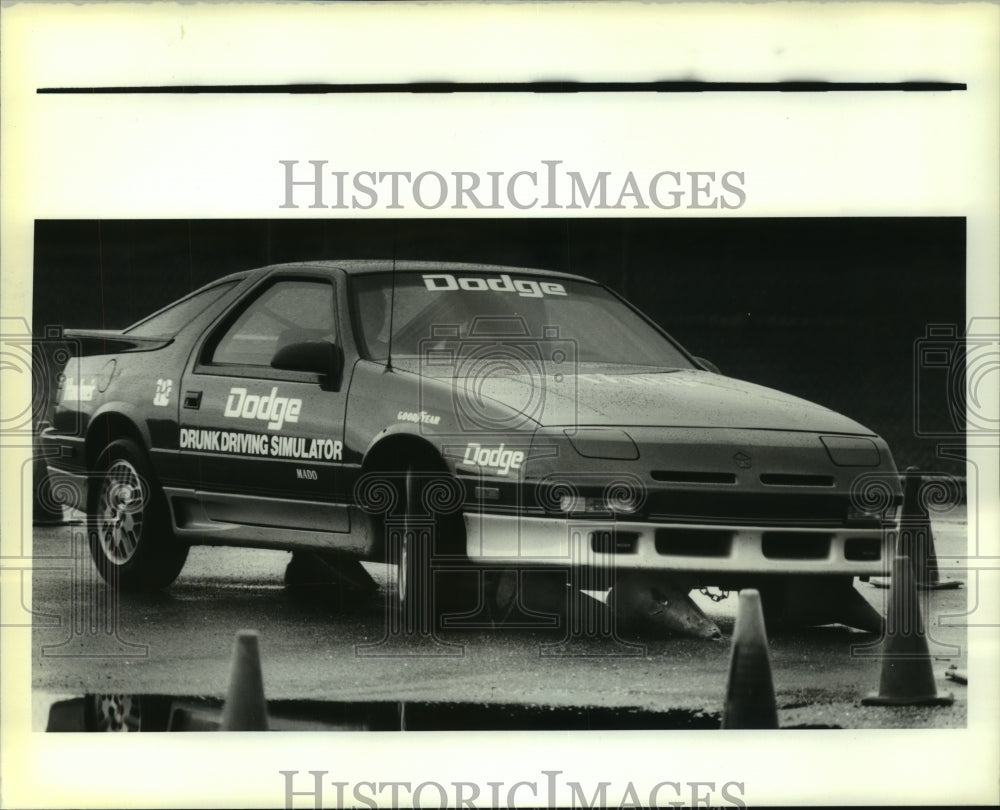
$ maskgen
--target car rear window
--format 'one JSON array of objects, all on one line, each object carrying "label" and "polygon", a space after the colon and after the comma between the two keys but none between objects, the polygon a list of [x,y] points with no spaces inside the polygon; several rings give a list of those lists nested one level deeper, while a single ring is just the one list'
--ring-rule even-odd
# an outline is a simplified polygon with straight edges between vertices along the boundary
[{"label": "car rear window", "polygon": [[125,329],[125,333],[139,337],[173,337],[187,324],[234,286],[235,282],[226,282],[194,293]]}]

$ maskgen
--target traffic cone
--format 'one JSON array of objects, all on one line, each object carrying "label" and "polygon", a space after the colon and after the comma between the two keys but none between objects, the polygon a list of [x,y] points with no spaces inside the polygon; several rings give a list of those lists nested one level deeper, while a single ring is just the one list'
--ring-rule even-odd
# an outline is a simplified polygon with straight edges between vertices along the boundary
[{"label": "traffic cone", "polygon": [[233,653],[229,685],[223,709],[220,730],[227,731],[259,731],[268,729],[267,708],[264,693],[258,643],[259,635],[256,631],[242,630],[237,635]]},{"label": "traffic cone", "polygon": [[904,499],[901,520],[900,533],[897,545],[897,555],[910,556],[916,585],[919,589],[953,589],[961,586],[959,581],[942,581],[940,577],[932,529],[928,514],[920,499],[920,491],[923,484],[923,478],[916,466],[909,466],[905,470]]},{"label": "traffic cone", "polygon": [[[963,585],[959,580],[941,580],[934,541],[932,526],[926,509],[921,502],[920,493],[924,480],[917,467],[909,465],[904,472],[904,498],[895,551],[896,556],[910,557],[916,587],[925,590],[957,589]],[[891,583],[884,577],[872,577],[867,580],[873,586],[879,588],[889,588]]]},{"label": "traffic cone", "polygon": [[878,694],[863,698],[862,705],[950,705],[954,699],[952,695],[938,696],[911,562],[907,556],[896,556],[893,565],[885,639],[881,653],[883,660]]},{"label": "traffic cone", "polygon": [[740,592],[738,609],[732,645],[726,697],[721,728],[726,729],[778,729],[776,702],[772,678],[770,659],[760,594],[756,589],[745,589]]}]

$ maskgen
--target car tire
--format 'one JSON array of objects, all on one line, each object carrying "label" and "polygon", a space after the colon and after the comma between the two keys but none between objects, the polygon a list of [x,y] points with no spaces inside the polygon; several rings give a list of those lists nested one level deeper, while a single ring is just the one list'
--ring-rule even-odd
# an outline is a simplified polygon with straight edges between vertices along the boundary
[{"label": "car tire", "polygon": [[388,532],[390,559],[397,567],[396,609],[400,628],[404,634],[428,636],[441,628],[447,615],[464,612],[477,604],[479,577],[476,571],[470,568],[464,554],[464,523],[461,513],[462,489],[448,473],[432,467],[411,463],[397,480],[398,510]]},{"label": "car tire", "polygon": [[155,590],[166,586],[174,581],[182,569],[188,555],[188,546],[174,538],[166,500],[144,453],[136,443],[128,439],[120,439],[110,443],[99,456],[88,492],[89,544],[92,557],[101,576],[108,584],[123,590]]},{"label": "car tire", "polygon": [[420,505],[422,501],[421,472],[411,464],[404,473],[401,488],[402,515],[400,521],[393,526],[390,536],[393,556],[397,564],[397,583],[396,596],[401,629],[405,634],[426,636],[431,633],[436,613],[433,605],[431,560],[434,530],[438,524],[423,515]]}]

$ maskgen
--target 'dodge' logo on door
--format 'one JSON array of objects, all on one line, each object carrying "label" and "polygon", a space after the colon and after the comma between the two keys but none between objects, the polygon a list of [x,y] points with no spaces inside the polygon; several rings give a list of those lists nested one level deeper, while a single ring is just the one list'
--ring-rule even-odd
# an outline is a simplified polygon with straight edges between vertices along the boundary
[{"label": "'dodge' logo on door", "polygon": [[275,385],[267,395],[248,394],[245,387],[232,387],[229,393],[223,415],[228,418],[238,418],[265,421],[269,429],[280,429],[285,422],[297,424],[302,406],[302,400],[297,398],[282,397],[278,395],[278,389]]}]

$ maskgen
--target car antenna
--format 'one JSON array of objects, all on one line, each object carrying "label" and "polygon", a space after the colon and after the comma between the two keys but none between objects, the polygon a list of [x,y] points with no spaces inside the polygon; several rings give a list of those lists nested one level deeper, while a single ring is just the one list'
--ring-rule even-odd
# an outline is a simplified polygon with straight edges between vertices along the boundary
[{"label": "car antenna", "polygon": [[389,322],[387,362],[386,370],[393,371],[391,355],[392,351],[393,322],[394,312],[395,283],[396,275],[396,251],[394,245],[391,272],[390,314]]}]

